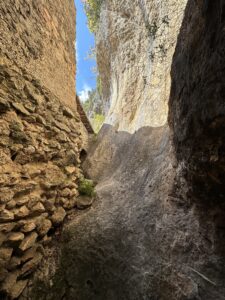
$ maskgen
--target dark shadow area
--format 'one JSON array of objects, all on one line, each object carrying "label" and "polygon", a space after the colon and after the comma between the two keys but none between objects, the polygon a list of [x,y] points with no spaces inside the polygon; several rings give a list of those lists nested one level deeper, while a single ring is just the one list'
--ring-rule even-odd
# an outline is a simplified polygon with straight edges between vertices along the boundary
[{"label": "dark shadow area", "polygon": [[80,153],[80,156],[81,164],[84,162],[87,156],[87,151],[83,149],[82,149]]},{"label": "dark shadow area", "polygon": [[52,278],[52,286],[48,286],[45,281],[38,281],[33,289],[32,300],[170,300],[225,300],[225,250],[224,179],[224,123],[225,117],[224,94],[225,50],[224,11],[224,1],[196,1],[190,0],[187,5],[173,60],[169,120],[171,130],[166,126],[159,128],[143,127],[133,134],[118,132],[110,125],[104,125],[83,166],[90,177],[98,182],[97,188],[98,200],[88,212],[78,216],[64,228],[60,259],[57,272]]},{"label": "dark shadow area", "polygon": [[[178,174],[174,190],[175,195],[182,195],[189,204],[195,208],[202,234],[202,239],[206,241],[206,247],[202,250],[200,272],[214,279],[217,284],[216,290],[210,283],[206,288],[199,286],[199,299],[225,299],[225,189],[225,84],[224,80],[225,74],[225,33],[224,29],[225,23],[225,0],[212,1],[197,1],[188,1],[173,60],[171,76],[172,83],[169,107],[169,122],[173,132],[173,139],[177,160],[183,172]],[[182,185],[182,175],[186,181],[186,186]]]}]

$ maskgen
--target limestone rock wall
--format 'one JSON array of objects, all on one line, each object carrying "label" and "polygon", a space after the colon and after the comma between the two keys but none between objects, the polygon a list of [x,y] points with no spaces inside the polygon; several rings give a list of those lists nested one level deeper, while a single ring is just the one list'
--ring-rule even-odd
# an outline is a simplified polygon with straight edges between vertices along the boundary
[{"label": "limestone rock wall", "polygon": [[0,50],[3,55],[8,57],[12,61],[16,62],[19,66],[24,68],[35,77],[64,103],[74,109],[75,105],[75,56],[74,44],[75,42],[75,12],[73,0],[60,1],[48,0],[6,0],[0,2]]},{"label": "limestone rock wall", "polygon": [[225,164],[224,159],[225,125],[225,111],[224,98],[225,86],[223,81],[224,73],[223,67],[225,62],[224,51],[225,35],[223,30],[225,22],[225,5],[224,1],[197,1],[195,4],[190,1],[187,6],[186,13],[177,45],[172,68],[172,85],[170,99],[170,110],[169,119],[171,127],[174,133],[174,143],[179,163],[186,163],[188,178],[192,183],[194,191],[203,199],[211,198],[210,202],[217,202],[224,198],[225,192],[224,188],[225,180],[224,174]]},{"label": "limestone rock wall", "polygon": [[116,1],[104,0],[102,6],[100,23],[96,38],[97,50],[97,57],[103,93],[103,99],[107,102],[108,110],[108,114],[105,122],[120,130],[132,132],[144,126],[150,126],[157,127],[166,124],[168,112],[168,101],[171,81],[170,74],[172,58],[181,24],[184,10],[187,0],[175,1],[177,0],[162,1],[140,0]]},{"label": "limestone rock wall", "polygon": [[[146,67],[146,73],[153,77],[147,56],[151,51],[142,51],[147,39],[145,33],[138,4],[149,5],[145,15],[152,15],[162,7],[174,10],[169,22],[176,22],[180,6],[185,4],[181,1],[105,1],[102,8],[100,28],[98,34],[98,60],[102,76],[103,92],[110,100],[112,116],[114,109],[116,113],[111,126],[105,124],[96,139],[83,166],[85,170],[98,184],[96,188],[98,196],[92,207],[77,218],[68,222],[64,228],[56,272],[43,276],[41,283],[38,277],[33,290],[29,291],[20,299],[45,300],[48,292],[48,299],[57,300],[67,299],[130,300],[215,300],[224,300],[225,290],[225,232],[224,151],[225,147],[224,126],[224,50],[225,0],[189,0],[183,10],[183,18],[179,34],[174,32],[172,36],[176,46],[172,64],[172,84],[170,97],[168,92],[165,101],[169,103],[169,125],[166,119],[166,109],[163,105],[164,96],[161,83],[151,89],[139,88],[138,82],[142,80],[143,68],[136,72],[134,68],[138,63],[138,58]],[[166,69],[161,77],[163,62],[158,61],[154,78],[166,79],[170,71]],[[133,50],[137,45],[135,62],[125,64]],[[140,117],[140,123],[128,119],[132,112],[135,118]],[[139,126],[144,126],[133,133],[117,130],[122,129],[132,131]],[[144,92],[155,97],[143,102],[145,98]],[[165,126],[155,127],[163,123],[161,116],[165,119]],[[135,38],[137,32],[139,39]]]},{"label": "limestone rock wall", "polygon": [[49,240],[49,233],[62,223],[68,211],[76,206],[77,188],[77,180],[80,175],[80,153],[84,146],[87,135],[76,109],[75,90],[75,73],[74,50],[75,28],[75,13],[73,1],[8,1],[0,1],[0,299],[14,299],[18,297],[28,283],[29,276],[37,267],[45,253],[42,246]]}]

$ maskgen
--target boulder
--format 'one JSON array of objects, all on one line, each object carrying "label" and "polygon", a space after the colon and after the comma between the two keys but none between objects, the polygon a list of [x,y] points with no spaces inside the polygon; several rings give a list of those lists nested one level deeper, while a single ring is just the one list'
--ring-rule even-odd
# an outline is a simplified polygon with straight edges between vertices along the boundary
[{"label": "boulder", "polygon": [[15,200],[13,200],[9,201],[6,205],[6,209],[10,210],[16,207],[17,203]]},{"label": "boulder", "polygon": [[30,212],[28,208],[24,205],[25,206],[23,206],[18,209],[14,211],[15,217],[16,218],[23,218],[29,216]]},{"label": "boulder", "polygon": [[0,250],[0,260],[2,260],[6,262],[8,262],[10,259],[12,255],[13,249],[8,247],[1,247]]},{"label": "boulder", "polygon": [[28,110],[22,105],[24,104],[18,103],[14,103],[13,101],[12,105],[16,110],[24,115],[29,116],[30,114]]},{"label": "boulder", "polygon": [[38,236],[39,235],[35,232],[32,232],[32,233],[25,237],[25,238],[21,243],[19,247],[20,250],[24,251],[28,249],[34,245]]},{"label": "boulder", "polygon": [[6,223],[0,224],[0,232],[2,232],[7,233],[11,231],[15,228],[16,224],[15,222],[9,222],[11,223]]},{"label": "boulder", "polygon": [[71,109],[65,106],[63,108],[63,115],[64,115],[70,118],[74,118],[75,116]]},{"label": "boulder", "polygon": [[0,246],[5,242],[7,238],[5,234],[2,232],[0,232]]},{"label": "boulder", "polygon": [[11,232],[7,238],[8,241],[11,242],[18,242],[23,240],[25,236],[24,235],[22,232],[12,232],[12,234]]},{"label": "boulder", "polygon": [[17,281],[18,275],[19,277],[19,272],[17,271],[13,271],[15,272],[10,272],[6,278],[5,279],[1,287],[1,290],[7,293],[8,294],[10,294]]},{"label": "boulder", "polygon": [[41,221],[37,226],[37,231],[39,235],[40,236],[42,237],[46,235],[51,228],[52,227],[52,223],[49,219],[45,219],[45,221],[44,219],[42,223]]},{"label": "boulder", "polygon": [[[0,130],[2,137],[3,135],[5,136],[9,136],[10,132],[9,126],[7,122],[3,120],[0,120]],[[1,106],[1,103],[0,105]],[[0,109],[1,111],[1,108]]]},{"label": "boulder", "polygon": [[14,299],[18,299],[18,298],[22,293],[26,286],[27,286],[28,280],[20,280],[16,282],[13,286],[9,294],[10,294],[11,298]]},{"label": "boulder", "polygon": [[51,219],[54,225],[60,225],[63,221],[66,215],[66,211],[61,207],[60,207],[56,209],[54,213],[51,217]]},{"label": "boulder", "polygon": [[61,191],[60,192],[60,196],[63,197],[68,197],[66,198],[70,197],[71,192],[69,188],[66,188]]},{"label": "boulder", "polygon": [[6,111],[10,109],[10,105],[9,105],[8,101],[7,101],[0,97],[0,113],[5,113]]},{"label": "boulder", "polygon": [[4,209],[0,214],[0,222],[5,222],[14,220],[14,213],[6,209]]},{"label": "boulder", "polygon": [[30,260],[25,263],[21,269],[20,276],[24,277],[30,274],[35,271],[35,270],[38,266],[42,259],[42,254],[40,252],[36,252],[36,253],[33,259]]},{"label": "boulder", "polygon": [[27,233],[33,231],[36,227],[36,226],[35,222],[31,221],[24,221],[27,223],[23,224],[23,225],[20,230],[25,233]]},{"label": "boulder", "polygon": [[77,198],[76,201],[76,207],[79,209],[85,209],[91,206],[94,200],[94,198],[92,197],[85,196],[81,196]]},{"label": "boulder", "polygon": [[23,255],[21,257],[21,263],[24,263],[34,258],[38,249],[39,246],[35,245],[33,247],[25,251]]},{"label": "boulder", "polygon": [[10,271],[14,270],[19,266],[21,265],[21,258],[16,256],[13,256],[10,261],[7,267],[8,270]]},{"label": "boulder", "polygon": [[44,202],[45,209],[49,212],[51,212],[51,213],[55,211],[55,200],[56,199],[52,198],[47,200]]},{"label": "boulder", "polygon": [[7,203],[13,199],[14,193],[13,191],[8,188],[2,188],[0,192],[0,204],[4,204]]},{"label": "boulder", "polygon": [[5,279],[8,275],[8,270],[5,268],[1,266],[0,269],[0,281],[1,283],[4,279],[5,281]]},{"label": "boulder", "polygon": [[45,208],[41,202],[38,203],[31,208],[31,212],[33,213],[37,213],[41,214],[41,213],[45,212]]},{"label": "boulder", "polygon": [[65,170],[67,173],[67,174],[71,175],[75,173],[76,171],[76,167],[72,166],[67,166],[66,165]]},{"label": "boulder", "polygon": [[66,125],[63,123],[59,122],[55,120],[52,122],[52,124],[61,130],[66,132],[69,133],[71,132],[70,128]]}]

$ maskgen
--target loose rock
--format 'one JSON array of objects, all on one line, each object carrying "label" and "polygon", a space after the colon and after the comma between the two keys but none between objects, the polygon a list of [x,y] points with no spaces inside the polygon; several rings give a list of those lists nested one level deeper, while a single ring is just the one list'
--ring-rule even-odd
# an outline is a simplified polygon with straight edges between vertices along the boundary
[{"label": "loose rock", "polygon": [[91,206],[94,200],[94,198],[85,196],[81,196],[77,198],[76,201],[76,205],[78,209],[85,209]]},{"label": "loose rock", "polygon": [[21,243],[19,247],[20,250],[24,251],[28,249],[34,245],[38,236],[39,235],[35,232],[32,232],[34,233],[29,234]]},{"label": "loose rock", "polygon": [[54,225],[60,225],[63,221],[66,215],[66,214],[65,210],[61,207],[59,207],[59,209],[58,207],[52,216],[51,219]]},{"label": "loose rock", "polygon": [[3,210],[0,214],[0,222],[3,222],[10,221],[14,220],[14,213],[10,211],[5,209],[6,210]]}]

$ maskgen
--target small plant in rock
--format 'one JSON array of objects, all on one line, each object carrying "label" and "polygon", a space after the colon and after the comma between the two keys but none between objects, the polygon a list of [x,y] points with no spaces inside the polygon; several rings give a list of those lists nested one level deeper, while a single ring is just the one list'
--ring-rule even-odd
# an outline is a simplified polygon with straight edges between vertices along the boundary
[{"label": "small plant in rock", "polygon": [[151,24],[146,24],[146,27],[149,32],[150,36],[155,39],[156,38],[157,30],[158,32],[158,27],[156,21],[155,21]]},{"label": "small plant in rock", "polygon": [[96,33],[96,32],[98,28],[100,16],[101,8],[101,6],[104,0],[82,0],[84,3],[84,5],[86,13],[88,20],[88,26],[91,32]]},{"label": "small plant in rock", "polygon": [[167,15],[163,17],[162,22],[163,24],[168,25],[169,25],[169,20],[170,22],[168,15]]},{"label": "small plant in rock", "polygon": [[79,182],[78,190],[80,194],[81,195],[91,197],[95,197],[96,195],[94,182],[92,180],[84,178],[81,178]]},{"label": "small plant in rock", "polygon": [[151,62],[153,62],[155,57],[155,54],[152,50],[150,53],[150,58]]},{"label": "small plant in rock", "polygon": [[165,45],[161,44],[160,44],[158,48],[159,48],[159,52],[161,56],[161,59],[165,58],[165,57],[167,54],[167,48],[166,50]]}]

